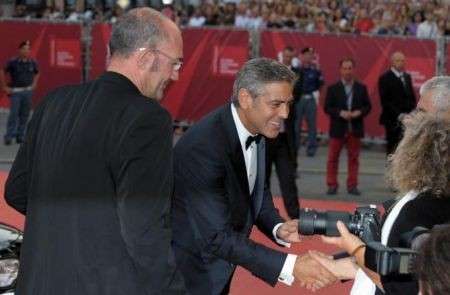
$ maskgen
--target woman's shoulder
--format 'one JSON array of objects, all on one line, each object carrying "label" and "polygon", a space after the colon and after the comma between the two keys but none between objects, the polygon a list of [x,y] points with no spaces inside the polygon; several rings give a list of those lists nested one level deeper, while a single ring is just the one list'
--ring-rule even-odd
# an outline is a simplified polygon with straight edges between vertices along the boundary
[{"label": "woman's shoulder", "polygon": [[432,192],[427,191],[419,194],[412,200],[406,204],[402,211],[408,216],[412,219],[413,218],[418,220],[427,219],[435,220],[438,222],[442,221],[444,222],[450,220],[450,197],[446,196],[440,196],[432,193]]}]

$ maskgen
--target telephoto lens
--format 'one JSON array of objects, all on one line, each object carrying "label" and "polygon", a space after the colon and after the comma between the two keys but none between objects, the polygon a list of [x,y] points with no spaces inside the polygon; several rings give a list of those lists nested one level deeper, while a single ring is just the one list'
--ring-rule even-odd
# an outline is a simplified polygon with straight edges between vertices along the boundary
[{"label": "telephoto lens", "polygon": [[299,234],[304,235],[316,235],[316,234],[328,236],[340,236],[335,223],[339,220],[343,222],[349,229],[353,228],[353,225],[351,221],[352,217],[352,214],[347,212],[341,211],[331,211],[321,212],[311,209],[304,209],[300,210],[298,226]]}]

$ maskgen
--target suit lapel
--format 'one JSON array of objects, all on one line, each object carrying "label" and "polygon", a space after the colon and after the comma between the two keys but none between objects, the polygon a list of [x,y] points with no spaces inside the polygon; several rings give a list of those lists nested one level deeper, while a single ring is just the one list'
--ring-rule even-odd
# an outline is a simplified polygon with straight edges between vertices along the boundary
[{"label": "suit lapel", "polygon": [[231,104],[226,104],[221,115],[221,119],[228,142],[228,153],[226,161],[232,166],[226,172],[233,175],[227,175],[227,177],[231,182],[226,185],[230,185],[239,189],[229,194],[232,222],[237,229],[242,228],[246,223],[251,205],[249,187],[244,157],[236,128],[231,111]]},{"label": "suit lapel", "polygon": [[230,146],[230,152],[229,156],[238,179],[242,191],[249,195],[249,187],[246,169],[244,157],[242,149],[236,127],[232,116],[231,109],[231,104],[227,104],[223,113],[222,119],[223,119],[225,129],[228,139]]},{"label": "suit lapel", "polygon": [[339,98],[340,102],[339,102],[343,107],[344,105],[346,110],[347,108],[347,95],[345,89],[345,87],[342,81],[340,81],[339,84],[339,88],[340,94]]}]

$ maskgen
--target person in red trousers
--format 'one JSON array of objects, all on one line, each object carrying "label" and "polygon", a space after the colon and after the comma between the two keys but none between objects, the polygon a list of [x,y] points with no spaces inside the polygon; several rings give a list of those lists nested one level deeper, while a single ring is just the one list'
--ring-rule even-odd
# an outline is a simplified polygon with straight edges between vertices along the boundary
[{"label": "person in red trousers", "polygon": [[371,105],[366,86],[360,82],[355,80],[354,73],[355,62],[350,58],[344,58],[339,62],[341,79],[334,84],[328,87],[326,97],[324,109],[326,114],[330,116],[330,136],[327,166],[327,183],[328,187],[327,194],[332,195],[337,194],[338,186],[337,176],[340,152],[345,144],[348,151],[348,167],[347,190],[349,194],[360,195],[358,188],[358,179],[359,157],[361,143],[361,139],[364,135],[364,130],[363,119],[371,111]]}]

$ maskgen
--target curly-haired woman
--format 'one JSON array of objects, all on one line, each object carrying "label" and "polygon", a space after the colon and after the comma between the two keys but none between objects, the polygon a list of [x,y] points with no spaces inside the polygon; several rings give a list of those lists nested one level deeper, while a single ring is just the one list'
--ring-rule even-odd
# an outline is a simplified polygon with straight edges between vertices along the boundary
[{"label": "curly-haired woman", "polygon": [[[391,157],[388,172],[388,178],[394,187],[400,192],[400,196],[392,206],[386,212],[381,235],[381,243],[390,247],[399,247],[402,234],[409,232],[417,226],[430,228],[437,224],[442,224],[450,221],[450,121],[438,112],[425,112],[419,108],[414,114],[410,114],[404,121],[405,129],[404,137]],[[383,277],[364,267],[365,244],[360,239],[349,232],[342,222],[338,222],[338,228],[342,236],[337,238],[323,237],[324,242],[332,243],[345,250],[355,257],[333,261],[319,253],[311,253],[314,257],[326,267],[341,278],[355,278],[351,294],[365,295],[382,294],[382,290],[386,294],[418,294],[418,281],[412,277]],[[443,96],[445,100],[450,100],[450,96]],[[448,85],[450,85],[450,78],[446,78]]]}]

